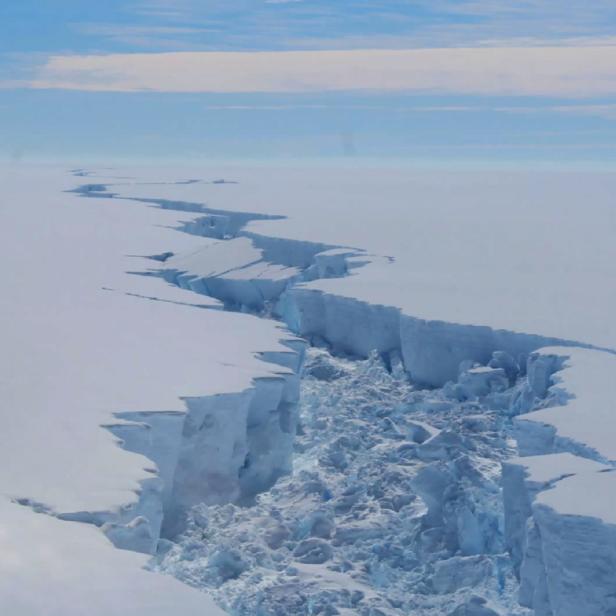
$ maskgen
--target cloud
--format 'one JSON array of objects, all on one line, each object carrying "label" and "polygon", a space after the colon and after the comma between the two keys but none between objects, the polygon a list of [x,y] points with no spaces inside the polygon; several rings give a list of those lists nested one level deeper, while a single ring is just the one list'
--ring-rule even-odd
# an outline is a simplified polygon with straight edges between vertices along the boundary
[{"label": "cloud", "polygon": [[613,0],[568,0],[564,2],[541,0],[339,0],[206,0],[138,0],[134,6],[138,14],[180,22],[185,25],[210,24],[213,19],[222,24],[221,37],[216,43],[218,49],[230,49],[225,42],[229,37],[235,40],[234,49],[245,48],[257,49],[356,48],[392,47],[379,43],[388,39],[404,40],[406,48],[421,47],[476,46],[480,40],[510,40],[522,36],[532,39],[557,41],[574,37],[613,36],[616,17]]},{"label": "cloud", "polygon": [[599,117],[610,120],[616,120],[616,104],[590,104],[588,105],[563,105],[555,106],[550,109],[557,113],[583,115]]},{"label": "cloud", "polygon": [[345,91],[368,91],[455,94],[590,97],[616,94],[616,46],[589,46],[585,47],[529,47],[420,49],[406,50],[345,50],[262,52],[174,52],[168,53],[52,56],[37,72],[28,87],[94,91],[142,92],[262,93],[266,92],[299,93]]},{"label": "cloud", "polygon": [[280,104],[222,104],[206,105],[202,108],[207,111],[267,112],[302,111],[321,111],[332,110],[358,112],[362,111],[407,114],[416,114],[495,113],[532,115],[543,114],[559,114],[589,116],[598,117],[609,120],[616,120],[616,103],[594,104],[577,104],[555,105],[538,104],[532,105],[504,105],[484,104],[480,99],[476,104],[456,105],[436,104],[428,105],[357,104],[335,103],[302,103]]},{"label": "cloud", "polygon": [[104,23],[76,23],[71,25],[75,31],[90,36],[103,37],[113,42],[128,45],[135,48],[146,48],[149,52],[167,50],[180,51],[204,48],[199,42],[202,37],[218,31],[213,28],[200,27],[176,26],[139,25]]}]

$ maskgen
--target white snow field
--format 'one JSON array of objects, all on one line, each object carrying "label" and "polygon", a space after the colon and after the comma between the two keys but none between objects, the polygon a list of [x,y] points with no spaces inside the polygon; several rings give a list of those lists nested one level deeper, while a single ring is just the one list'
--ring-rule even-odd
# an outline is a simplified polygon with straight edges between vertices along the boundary
[{"label": "white snow field", "polygon": [[[337,296],[355,298],[369,304],[397,307],[404,315],[430,321],[482,326],[579,342],[616,349],[614,264],[616,259],[614,191],[616,180],[610,173],[494,171],[419,171],[403,167],[315,166],[311,168],[265,167],[213,167],[210,177],[236,180],[238,184],[128,185],[116,185],[109,189],[122,195],[204,204],[213,209],[289,217],[284,220],[252,219],[245,229],[258,236],[303,240],[327,246],[349,246],[382,257],[392,256],[396,260],[376,259],[357,276],[307,285]],[[188,177],[197,170],[170,171],[169,179]],[[152,178],[152,172],[132,170],[127,173]],[[288,245],[278,243],[280,251],[288,250]],[[475,332],[479,342],[484,331]]]},{"label": "white snow field", "polygon": [[0,610],[12,614],[106,614],[219,614],[246,616],[310,615],[605,616],[616,614],[616,474],[616,389],[616,233],[615,177],[597,172],[442,171],[337,164],[305,166],[65,169],[13,165],[1,168],[0,226],[6,267],[2,295],[2,435],[0,441]]},{"label": "white snow field", "polygon": [[[200,239],[171,230],[178,215],[142,206],[133,208],[121,202],[88,200],[62,192],[76,185],[73,176],[55,169],[2,169],[1,242],[5,274],[1,298],[2,346],[0,480],[2,498],[0,612],[13,615],[88,614],[219,614],[212,602],[181,585],[139,570],[147,558],[111,550],[97,529],[55,520],[51,515],[90,522],[101,526],[118,545],[150,553],[159,536],[164,499],[170,499],[171,479],[176,471],[185,412],[189,408],[195,421],[207,414],[208,405],[219,404],[238,411],[219,420],[230,423],[227,442],[215,441],[201,463],[207,467],[186,469],[187,480],[223,484],[229,492],[237,488],[223,475],[236,473],[245,460],[247,412],[257,389],[280,399],[291,370],[264,362],[255,355],[260,351],[294,355],[279,339],[288,337],[275,322],[208,309],[218,303],[171,288],[160,279],[137,277],[125,272],[143,268],[144,257],[168,249],[194,249]],[[136,454],[117,446],[120,438]],[[126,291],[166,301],[126,295]],[[207,464],[214,457],[221,471]],[[28,504],[44,513],[32,514]]]}]

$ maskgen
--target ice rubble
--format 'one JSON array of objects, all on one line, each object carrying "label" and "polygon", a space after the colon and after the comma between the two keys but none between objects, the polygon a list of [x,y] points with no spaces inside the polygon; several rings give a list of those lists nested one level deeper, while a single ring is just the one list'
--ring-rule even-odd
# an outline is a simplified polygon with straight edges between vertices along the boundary
[{"label": "ice rubble", "polygon": [[[584,359],[594,362],[597,351],[553,349],[540,349],[530,357],[526,371],[501,352],[496,352],[487,366],[463,362],[457,379],[440,389],[424,390],[412,387],[398,362],[388,366],[376,352],[363,362],[346,360],[317,349],[310,350],[303,381],[294,471],[256,499],[254,506],[198,504],[189,512],[187,529],[172,543],[162,543],[154,566],[194,586],[207,589],[228,612],[237,615],[280,616],[284,614],[433,615],[476,615],[595,616],[611,614],[615,607],[613,573],[616,562],[616,518],[613,512],[614,466],[578,454],[582,451],[569,440],[553,439],[551,448],[538,455],[515,457],[517,424],[530,422],[546,408],[557,408],[571,399],[561,387],[568,379],[557,370],[585,371]],[[601,358],[602,377],[609,376],[614,355]],[[600,414],[609,400],[598,400],[596,409]],[[592,399],[579,401],[592,414]]]},{"label": "ice rubble", "polygon": [[[506,406],[517,394],[520,386],[502,378],[502,368],[477,369],[474,365],[460,375],[459,383],[440,390],[417,390],[409,382],[400,363],[388,368],[376,353],[361,362],[335,358],[321,350],[310,350],[303,381],[293,475],[281,478],[272,489],[258,496],[254,506],[243,507],[232,504],[197,505],[190,511],[188,527],[175,543],[162,545],[156,566],[195,586],[209,590],[230,614],[257,616],[325,614],[413,615],[527,613],[516,605],[516,580],[505,549],[502,503],[499,490],[500,462],[513,452]],[[481,373],[483,386],[477,391],[475,374]]]}]

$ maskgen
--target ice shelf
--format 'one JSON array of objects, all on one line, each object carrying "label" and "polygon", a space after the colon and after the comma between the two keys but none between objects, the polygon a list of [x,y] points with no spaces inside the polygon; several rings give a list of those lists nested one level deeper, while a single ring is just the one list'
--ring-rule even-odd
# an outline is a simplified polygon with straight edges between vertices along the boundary
[{"label": "ice shelf", "polygon": [[[604,616],[616,610],[611,572],[616,564],[613,413],[616,335],[612,328],[614,259],[609,213],[601,190],[582,219],[562,225],[562,235],[547,246],[543,225],[557,212],[503,202],[497,208],[484,194],[477,203],[400,206],[401,189],[416,187],[416,197],[440,191],[389,171],[367,173],[358,190],[356,175],[290,171],[284,182],[299,199],[288,204],[273,200],[273,187],[250,168],[231,182],[148,182],[145,171],[130,171],[135,180],[117,182],[108,172],[94,172],[84,181],[55,169],[24,169],[4,171],[6,207],[2,208],[3,247],[8,265],[1,308],[6,327],[2,390],[4,439],[0,457],[7,553],[14,553],[18,526],[31,530],[24,561],[9,561],[5,596],[26,615],[40,614],[40,598],[23,596],[31,576],[63,615],[70,616],[100,595],[100,587],[83,579],[100,579],[118,588],[117,597],[100,603],[101,610],[125,603],[131,614],[150,614],[171,604],[189,615],[199,597],[206,614],[219,613],[206,596],[140,569],[145,559],[126,550],[156,554],[155,566],[210,591],[234,614],[298,613],[318,613],[399,614],[534,614],[538,616]],[[87,551],[97,563],[78,571],[67,566],[68,586],[43,583],[51,571]],[[594,239],[571,263],[567,250],[581,224]],[[323,409],[349,429],[338,433],[320,421]],[[292,608],[276,599],[290,589],[305,602]],[[574,216],[574,186],[557,214]],[[497,223],[508,230],[497,247],[488,241]],[[324,349],[305,368],[304,357],[308,344]],[[521,190],[538,190],[533,178],[502,178],[520,182]],[[556,319],[550,310],[556,301],[563,311]],[[113,551],[97,527],[124,553]],[[328,400],[339,386],[346,395]],[[296,519],[298,503],[309,508]],[[379,195],[379,215],[370,207]]]}]

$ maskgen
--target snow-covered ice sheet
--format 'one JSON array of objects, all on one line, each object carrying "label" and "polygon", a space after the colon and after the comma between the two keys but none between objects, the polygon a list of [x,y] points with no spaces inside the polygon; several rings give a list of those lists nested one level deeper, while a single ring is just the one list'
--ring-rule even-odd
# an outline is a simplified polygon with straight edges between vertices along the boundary
[{"label": "snow-covered ice sheet", "polygon": [[520,603],[534,609],[536,615],[553,614],[560,616],[602,616],[616,610],[613,574],[616,563],[616,517],[614,511],[616,480],[613,443],[615,430],[614,384],[616,380],[616,357],[612,354],[594,350],[557,348],[543,348],[531,354],[528,363],[528,391],[536,396],[529,412],[514,419],[520,452],[536,454],[510,460],[504,465],[503,476],[507,541],[520,577]]},{"label": "snow-covered ice sheet", "polygon": [[569,476],[608,469],[609,467],[585,458],[579,457],[567,452],[556,453],[536,456],[514,457],[507,460],[507,465],[520,466],[524,468],[526,480],[531,483],[543,486]]},{"label": "snow-covered ice sheet", "polygon": [[556,358],[563,366],[555,373],[547,393],[554,401],[553,405],[520,417],[520,425],[531,423],[551,426],[554,432],[553,439],[571,441],[570,447],[581,446],[591,450],[598,457],[605,460],[616,462],[616,442],[613,429],[616,419],[616,355],[584,349],[543,348],[534,354],[539,362],[549,362],[551,358]]},{"label": "snow-covered ice sheet", "polygon": [[207,596],[182,584],[170,577],[156,576],[144,570],[146,559],[144,555],[115,549],[99,530],[90,525],[67,523],[9,502],[3,496],[0,500],[0,607],[3,614],[14,616],[118,616],[167,616],[177,614],[183,616],[223,616],[224,612],[215,606]]},{"label": "snow-covered ice sheet", "polygon": [[[99,531],[31,512],[27,504],[49,514],[101,523],[158,492],[154,469],[167,461],[150,459],[119,447],[118,438],[103,426],[135,423],[126,413],[163,412],[160,419],[184,416],[187,401],[220,394],[240,394],[253,388],[255,378],[280,378],[287,368],[263,362],[258,352],[290,353],[279,341],[291,337],[276,322],[221,311],[218,302],[167,285],[163,280],[128,273],[147,269],[150,255],[197,248],[204,240],[177,232],[178,213],[109,199],[90,200],[65,191],[75,187],[77,179],[63,169],[2,167],[0,171],[0,249],[4,266],[0,304],[3,349],[0,365],[1,434],[0,439],[0,532],[7,546],[0,560],[8,566],[20,565],[20,570],[6,569],[2,583],[11,587],[10,594],[0,593],[0,611],[25,616],[56,613],[82,615],[84,601],[95,602],[103,587],[117,595],[101,604],[100,613],[152,614],[151,606],[166,588],[170,595],[159,605],[176,605],[178,614],[196,614],[195,594],[172,582],[138,570],[143,558],[119,554]],[[68,578],[63,592],[48,593],[45,579],[53,580],[65,567]],[[23,575],[38,582],[26,590],[34,596],[18,610],[9,609],[27,587]],[[203,595],[200,614],[218,613]],[[104,611],[104,605],[126,605],[128,611]],[[37,601],[48,595],[50,607],[42,612]],[[161,503],[146,503],[156,518]],[[81,569],[70,558],[87,560]]]},{"label": "snow-covered ice sheet", "polygon": [[[2,244],[5,267],[1,303],[3,331],[2,399],[4,408],[15,409],[3,418],[4,445],[0,450],[4,472],[4,492],[15,497],[27,496],[61,512],[106,509],[130,500],[137,480],[147,478],[144,459],[116,448],[112,436],[97,426],[112,421],[112,412],[186,410],[181,398],[241,391],[250,387],[253,377],[273,375],[274,369],[254,356],[259,351],[288,351],[277,341],[284,336],[276,323],[214,310],[202,311],[191,306],[130,296],[108,289],[134,289],[127,271],[145,269],[143,259],[135,259],[129,254],[153,254],[170,245],[174,249],[184,237],[189,245],[197,243],[197,239],[168,228],[177,221],[176,213],[109,200],[86,200],[60,191],[75,184],[71,177],[37,174],[34,186],[29,172],[14,173],[3,183]],[[159,289],[147,292],[176,302],[178,290],[157,279]],[[87,458],[73,464],[76,449],[89,452]],[[141,294],[141,282],[134,287]]]},{"label": "snow-covered ice sheet", "polygon": [[[279,312],[294,330],[365,357],[371,348],[400,350],[410,375],[436,386],[456,377],[459,362],[468,358],[486,363],[494,350],[504,350],[525,363],[529,353],[545,344],[583,344],[613,350],[616,346],[613,315],[616,304],[616,249],[612,238],[616,223],[611,199],[614,179],[606,175],[545,173],[445,174],[410,173],[405,169],[234,169],[224,170],[238,182],[227,191],[205,184],[166,186],[158,196],[171,201],[202,203],[214,208],[285,215],[285,220],[252,220],[242,232],[263,245],[271,237],[364,249],[361,266],[340,279],[308,281],[287,293]],[[603,575],[570,574],[587,583],[577,587],[575,601],[560,583],[569,562],[582,562],[569,551],[567,559],[558,554],[558,529],[563,519],[593,515],[599,529],[596,534],[611,545],[609,503],[612,498],[612,475],[596,472],[603,467],[584,458],[612,460],[614,356],[605,352],[561,348],[557,352],[574,366],[560,372],[561,365],[529,365],[531,387],[512,403],[509,413],[536,411],[518,423],[552,427],[535,432],[521,447],[539,454],[570,451],[559,463],[562,467],[531,507],[539,488],[531,495],[513,497],[528,504],[527,517],[536,511],[533,523],[544,531],[545,542],[538,544],[530,533],[528,553],[513,545],[514,566],[522,568],[521,602],[541,614],[601,614],[610,609],[609,584],[601,586]],[[468,370],[458,387],[472,393],[504,378],[491,367]],[[121,187],[121,195],[148,198],[148,186]],[[556,461],[539,457],[534,460],[532,472],[538,475]],[[531,585],[528,571],[540,572],[543,582]],[[546,552],[546,562],[533,556],[538,545]],[[275,198],[282,191],[295,197],[287,203]],[[593,489],[603,489],[603,498],[591,499]],[[582,533],[594,526],[581,520]],[[576,498],[585,501],[575,514]]]},{"label": "snow-covered ice sheet", "polygon": [[[256,234],[359,248],[372,254],[392,256],[396,261],[378,260],[343,280],[320,280],[310,285],[333,294],[356,298],[368,303],[399,307],[403,313],[421,319],[478,325],[581,342],[616,350],[616,242],[616,211],[613,205],[616,180],[612,174],[595,172],[521,171],[425,171],[406,166],[372,167],[361,165],[265,166],[261,167],[210,165],[192,169],[166,169],[163,178],[196,177],[233,179],[237,184],[214,184],[203,182],[151,186],[121,181],[110,189],[120,195],[204,204],[211,208],[284,216],[284,220],[252,220],[246,229]],[[150,169],[131,169],[129,173],[142,182],[157,176]],[[104,175],[88,181],[106,181]]]}]

